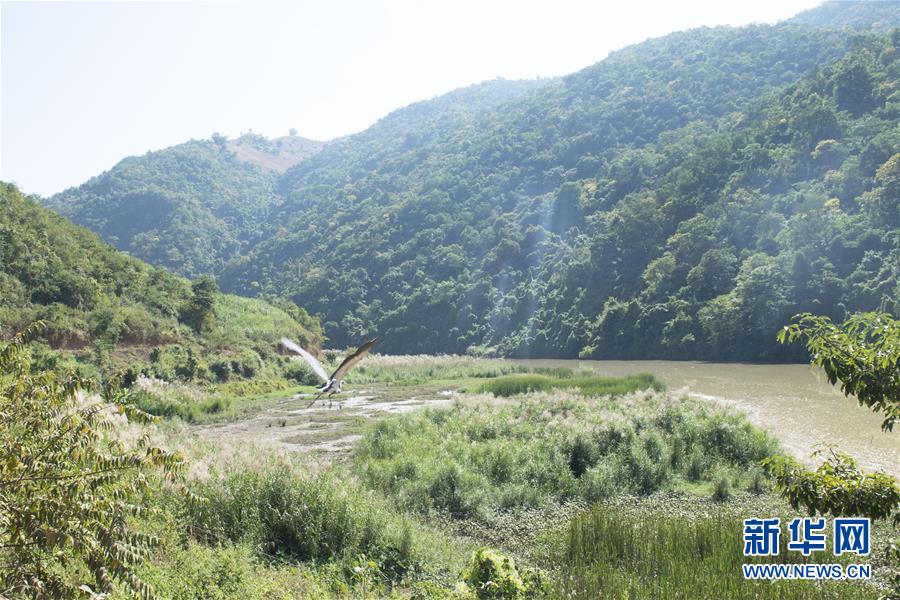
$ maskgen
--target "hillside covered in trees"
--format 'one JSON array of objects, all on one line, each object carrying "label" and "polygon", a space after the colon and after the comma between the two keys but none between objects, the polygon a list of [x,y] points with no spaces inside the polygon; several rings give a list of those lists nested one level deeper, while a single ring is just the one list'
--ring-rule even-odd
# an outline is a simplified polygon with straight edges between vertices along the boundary
[{"label": "hillside covered in trees", "polygon": [[90,228],[119,249],[141,259],[187,277],[218,273],[229,258],[245,250],[262,232],[271,206],[278,202],[275,186],[280,171],[320,151],[321,143],[293,136],[270,140],[258,135],[246,134],[232,141],[215,133],[211,140],[194,140],[163,150],[125,159],[110,170],[77,187],[50,198],[46,204],[76,223]]},{"label": "hillside covered in trees", "polygon": [[774,345],[774,333],[795,313],[807,310],[840,319],[853,310],[898,309],[900,100],[895,6],[890,3],[829,3],[780,25],[706,28],[671,34],[615,52],[599,63],[564,78],[523,82],[490,81],[398,110],[361,133],[331,143],[279,176],[234,160],[213,142],[195,142],[124,162],[95,180],[51,199],[50,204],[128,252],[188,275],[212,273],[226,290],[247,295],[287,295],[322,319],[327,334],[339,347],[377,333],[386,352],[467,352],[527,356],[783,360],[800,358],[799,349]]},{"label": "hillside covered in trees", "polygon": [[288,334],[315,348],[323,339],[318,321],[288,301],[267,301],[221,294],[211,279],[201,278],[191,282],[119,252],[82,227],[76,226],[21,194],[12,184],[1,184],[0,189],[0,339],[7,339],[36,320],[45,324],[32,348],[41,368],[71,367],[85,376],[105,376],[126,367],[132,377],[141,373],[170,381],[209,381],[248,378],[264,370],[279,376],[287,364],[276,353],[277,339]]}]

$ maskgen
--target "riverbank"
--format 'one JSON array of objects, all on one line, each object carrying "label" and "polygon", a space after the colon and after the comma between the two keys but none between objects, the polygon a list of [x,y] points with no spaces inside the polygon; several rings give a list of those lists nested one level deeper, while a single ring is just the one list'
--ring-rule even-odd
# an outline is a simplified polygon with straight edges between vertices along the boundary
[{"label": "riverbank", "polygon": [[858,460],[863,469],[885,472],[900,478],[900,431],[883,432],[880,427],[882,418],[871,411],[859,406],[855,399],[845,397],[840,390],[829,384],[823,372],[808,365],[717,363],[689,361],[599,361],[539,359],[512,361],[527,367],[590,369],[601,375],[618,376],[638,372],[651,372],[673,391],[680,391],[692,397],[708,400],[743,411],[754,424],[772,433],[787,451],[803,462],[812,465],[811,453],[823,444],[835,444]]}]

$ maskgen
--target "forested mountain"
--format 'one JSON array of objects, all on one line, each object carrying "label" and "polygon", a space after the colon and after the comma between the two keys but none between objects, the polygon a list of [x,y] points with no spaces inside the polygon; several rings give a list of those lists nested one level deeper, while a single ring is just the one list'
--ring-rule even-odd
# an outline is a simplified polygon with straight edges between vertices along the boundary
[{"label": "forested mountain", "polygon": [[823,28],[843,29],[847,28],[883,32],[887,32],[898,26],[900,19],[900,4],[895,0],[830,0],[817,7],[804,11],[787,21],[788,22]]},{"label": "forested mountain", "polygon": [[577,241],[538,299],[534,320],[509,338],[522,346],[558,348],[588,356],[690,356],[735,359],[787,358],[771,349],[771,335],[796,312],[809,310],[843,319],[847,312],[876,309],[882,302],[889,309],[899,309],[900,157],[898,31],[887,37],[870,40],[843,59],[741,115],[720,123],[717,131],[689,128],[643,152],[637,163],[647,165],[640,187],[622,198],[611,211],[594,213],[586,221],[586,235]]},{"label": "forested mountain", "polygon": [[[841,298],[841,291],[858,289],[848,282],[827,291],[807,279],[794,288],[795,273],[775,275],[786,287],[744,279],[773,269],[769,262],[791,260],[796,249],[834,280],[855,270],[863,256],[836,247],[832,256],[817,253],[831,241],[790,238],[794,210],[816,211],[837,194],[844,195],[841,218],[860,224],[856,196],[874,185],[874,172],[895,150],[892,109],[885,106],[896,82],[888,40],[863,41],[847,34],[780,26],[706,29],[671,35],[618,52],[591,68],[549,84],[497,110],[419,118],[400,110],[362,135],[339,142],[286,173],[280,185],[288,200],[276,213],[277,230],[221,278],[225,286],[246,293],[261,289],[287,291],[325,317],[327,331],[341,343],[377,332],[385,335],[385,348],[394,351],[465,351],[471,348],[520,355],[549,356],[776,358],[772,334],[797,309],[877,304],[895,281],[885,261],[887,233],[879,227],[869,275],[856,275],[878,291]],[[760,100],[761,96],[831,62],[854,46],[860,48],[835,71],[820,71],[796,87]],[[824,185],[840,172],[858,187],[840,191]],[[857,77],[871,87],[860,106],[851,105]],[[811,158],[819,143],[831,139],[841,153],[822,163],[828,142]],[[719,316],[731,319],[728,333],[714,329]],[[729,237],[726,227],[744,227]],[[737,331],[740,344],[727,339]]]},{"label": "forested mountain", "polygon": [[245,365],[258,371],[264,357],[273,357],[280,335],[292,335],[315,347],[322,340],[319,322],[289,302],[279,301],[276,306],[265,301],[220,294],[211,280],[189,281],[125,255],[100,240],[97,235],[70,222],[21,194],[12,184],[0,183],[0,339],[7,339],[38,319],[46,324],[38,337],[40,365],[69,365],[91,375],[107,374],[122,366],[168,379],[200,379],[211,376],[210,371],[217,363]]},{"label": "forested mountain", "polygon": [[[701,28],[647,41],[611,54],[603,61],[567,77],[527,82],[491,81],[395,111],[362,133],[338,140],[258,188],[253,199],[225,205],[253,207],[247,220],[199,229],[196,221],[173,234],[174,220],[147,218],[129,238],[157,251],[148,255],[116,243],[156,263],[176,267],[183,258],[158,258],[184,240],[194,243],[189,273],[214,271],[224,289],[245,294],[287,294],[324,320],[327,333],[339,347],[376,332],[389,352],[489,352],[525,356],[658,357],[724,359],[787,359],[790,348],[774,345],[774,333],[795,311],[810,310],[835,316],[898,301],[897,248],[898,34],[846,30],[884,29],[891,7],[877,3],[830,3],[777,26]],[[138,221],[121,192],[93,191],[90,183],[52,200],[112,241],[107,223]],[[189,187],[222,185],[223,179],[198,173],[189,179],[176,161],[167,167],[146,167],[164,180],[176,172],[171,190],[188,190],[171,210],[188,210],[206,192]],[[213,141],[177,147],[214,154]],[[151,161],[133,158],[135,168]]]},{"label": "forested mountain", "polygon": [[[283,201],[276,193],[280,173],[322,151],[323,143],[293,135],[272,139],[250,133],[231,140],[217,133],[208,140],[194,140],[166,149],[124,159],[111,169],[83,184],[46,199],[45,204],[73,221],[98,233],[106,241],[131,255],[189,278],[221,272],[226,262],[243,253],[277,221],[270,209]],[[409,109],[422,117],[459,111],[488,110],[527,91],[542,86],[540,81],[507,82],[499,81],[477,87],[488,88],[478,95],[456,92]]]},{"label": "forested mountain", "polygon": [[108,171],[79,186],[51,197],[47,204],[76,223],[90,228],[116,247],[139,258],[188,277],[219,272],[227,260],[245,250],[248,243],[259,235],[272,205],[278,201],[274,191],[279,172],[321,150],[322,143],[293,136],[270,140],[251,133],[230,141],[216,133],[211,140],[189,142],[163,150],[125,159]]}]

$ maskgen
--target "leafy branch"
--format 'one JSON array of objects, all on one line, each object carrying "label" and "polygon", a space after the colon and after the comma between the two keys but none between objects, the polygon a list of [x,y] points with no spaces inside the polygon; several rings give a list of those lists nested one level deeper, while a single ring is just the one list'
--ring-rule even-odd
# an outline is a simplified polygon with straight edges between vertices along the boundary
[{"label": "leafy branch", "polygon": [[887,313],[869,312],[854,315],[838,326],[827,317],[804,313],[793,318],[794,322],[784,328],[777,336],[780,343],[793,343],[803,339],[811,356],[812,363],[823,368],[830,383],[835,386],[839,381],[842,392],[847,396],[855,395],[861,405],[886,416],[881,426],[884,431],[891,431],[895,422],[900,416],[900,322]]},{"label": "leafy branch", "polygon": [[[116,413],[143,424],[152,422],[154,418],[135,408],[115,377],[101,390],[102,402],[79,404],[78,395],[92,391],[92,385],[71,373],[62,376],[49,371],[32,373],[24,343],[42,327],[38,323],[23,331],[0,351],[0,556],[5,564],[0,576],[0,594],[47,598],[79,596],[87,589],[108,592],[118,585],[145,599],[153,596],[153,590],[136,575],[134,566],[147,558],[159,540],[136,529],[132,518],[149,510],[141,503],[153,480],[147,476],[158,472],[171,481],[179,480],[185,464],[181,455],[150,446],[146,434],[129,449],[117,438],[117,421],[109,418]],[[88,573],[91,581],[78,581],[58,575],[63,567],[67,573]]]}]

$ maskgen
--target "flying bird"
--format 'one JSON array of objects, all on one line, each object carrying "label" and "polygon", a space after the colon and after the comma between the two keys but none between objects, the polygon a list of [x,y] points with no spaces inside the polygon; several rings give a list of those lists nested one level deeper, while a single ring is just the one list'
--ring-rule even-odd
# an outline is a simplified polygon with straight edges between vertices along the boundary
[{"label": "flying bird", "polygon": [[330,398],[334,393],[340,393],[342,389],[343,379],[350,369],[363,359],[377,342],[378,338],[373,339],[365,343],[343,360],[333,373],[329,376],[319,361],[310,353],[284,336],[280,342],[287,348],[303,357],[323,382],[323,386],[318,389],[318,394],[306,408],[310,407],[326,392]]}]

